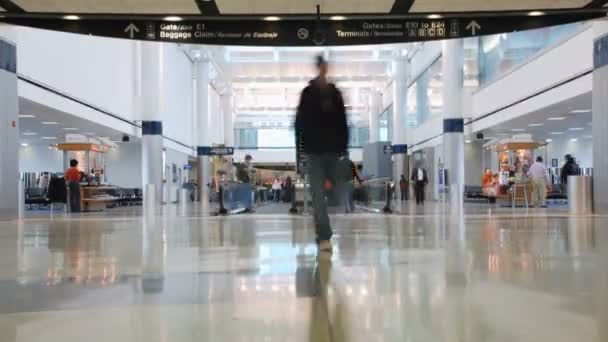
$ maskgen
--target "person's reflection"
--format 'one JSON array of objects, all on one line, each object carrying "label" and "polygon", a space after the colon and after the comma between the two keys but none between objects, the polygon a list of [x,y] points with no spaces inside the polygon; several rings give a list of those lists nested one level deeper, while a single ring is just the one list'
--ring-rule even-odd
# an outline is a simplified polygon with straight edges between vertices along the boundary
[{"label": "person's reflection", "polygon": [[594,230],[598,248],[596,255],[595,276],[594,299],[597,321],[598,337],[598,341],[608,341],[608,269],[607,265],[608,259],[608,230],[604,228],[608,227],[608,220],[601,218],[603,219],[593,219],[593,224],[595,228],[603,228]]},{"label": "person's reflection", "polygon": [[331,254],[322,251],[318,256],[318,260],[314,275],[315,293],[312,303],[309,336],[309,341],[314,342],[320,342],[329,341],[342,342],[351,341],[346,304],[339,292],[330,288],[332,266],[331,261]]},{"label": "person's reflection", "polygon": [[166,244],[164,237],[165,233],[165,221],[160,222],[153,217],[145,214],[142,219],[142,274],[141,285],[143,293],[159,293],[163,291],[164,285],[165,260]]}]

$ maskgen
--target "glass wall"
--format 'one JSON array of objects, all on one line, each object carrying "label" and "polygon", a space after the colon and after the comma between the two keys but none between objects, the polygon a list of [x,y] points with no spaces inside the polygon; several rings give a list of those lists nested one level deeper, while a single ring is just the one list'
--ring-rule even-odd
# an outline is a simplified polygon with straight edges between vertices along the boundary
[{"label": "glass wall", "polygon": [[[238,128],[234,130],[235,134],[235,147],[242,149],[274,149],[295,148],[295,134],[293,128]],[[369,142],[369,127],[349,127],[349,147],[356,148],[360,148]]]},{"label": "glass wall", "polygon": [[413,127],[417,127],[435,115],[440,115],[443,107],[443,91],[442,68],[442,57],[440,57],[435,61],[412,83],[408,89],[407,97],[407,106],[408,124]]},{"label": "glass wall", "polygon": [[552,46],[566,38],[575,34],[585,23],[575,23],[534,30],[493,35],[479,38],[479,66],[480,72],[479,79],[481,86],[493,82],[527,61],[540,51],[544,49]]},{"label": "glass wall", "polygon": [[393,109],[392,105],[379,115],[378,131],[378,137],[379,141],[391,141],[392,137],[392,117]]}]

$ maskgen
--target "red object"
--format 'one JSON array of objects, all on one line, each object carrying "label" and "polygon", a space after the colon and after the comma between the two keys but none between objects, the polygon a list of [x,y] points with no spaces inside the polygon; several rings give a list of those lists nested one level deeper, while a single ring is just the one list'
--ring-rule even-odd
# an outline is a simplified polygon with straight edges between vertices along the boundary
[{"label": "red object", "polygon": [[15,128],[16,128],[16,122],[14,119],[12,122],[12,127]]},{"label": "red object", "polygon": [[333,186],[331,182],[328,180],[326,180],[325,185],[325,189],[327,190],[331,190]]}]

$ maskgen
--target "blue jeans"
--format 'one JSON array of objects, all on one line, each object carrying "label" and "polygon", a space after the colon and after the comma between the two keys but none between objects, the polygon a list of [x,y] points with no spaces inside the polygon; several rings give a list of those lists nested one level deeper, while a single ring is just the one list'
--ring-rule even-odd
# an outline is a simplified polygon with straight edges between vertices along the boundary
[{"label": "blue jeans", "polygon": [[349,213],[354,211],[354,185],[352,181],[348,181],[343,184],[344,203],[346,212]]},{"label": "blue jeans", "polygon": [[330,240],[333,234],[330,223],[327,206],[327,202],[325,184],[327,180],[331,181],[333,188],[337,187],[336,183],[338,172],[338,156],[334,154],[323,154],[321,155],[309,155],[309,172],[315,223],[318,239],[322,241],[326,240]]}]

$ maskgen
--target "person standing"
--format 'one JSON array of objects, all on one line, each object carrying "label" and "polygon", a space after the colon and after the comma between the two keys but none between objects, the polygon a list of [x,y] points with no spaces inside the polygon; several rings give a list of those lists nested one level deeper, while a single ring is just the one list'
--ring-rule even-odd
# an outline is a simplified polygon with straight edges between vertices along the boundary
[{"label": "person standing", "polygon": [[326,184],[335,184],[339,174],[339,157],[347,152],[348,134],[346,111],[342,95],[335,85],[327,81],[328,65],[322,55],[316,57],[316,65],[318,72],[318,77],[310,81],[309,85],[303,89],[297,111],[295,125],[296,145],[301,146],[308,159],[308,170],[312,192],[315,223],[320,251],[332,251],[332,246],[330,241],[333,234],[331,227],[327,209],[326,194]]},{"label": "person standing", "polygon": [[565,192],[567,191],[568,177],[571,176],[575,176],[580,174],[580,168],[573,157],[569,154],[568,154],[566,155],[565,156],[566,162],[562,168],[561,171],[561,182],[563,186],[563,191]]},{"label": "person standing", "polygon": [[528,172],[528,176],[531,178],[533,187],[533,195],[532,202],[537,206],[545,208],[546,206],[547,182],[546,183],[547,171],[543,162],[543,158],[540,156],[538,156],[535,163],[531,166]]},{"label": "person standing", "polygon": [[39,179],[38,186],[41,190],[42,194],[42,196],[46,198],[47,195],[50,182],[50,176],[48,172],[43,172]]},{"label": "person standing", "polygon": [[279,202],[280,200],[282,186],[281,182],[277,176],[274,181],[272,186],[273,194],[273,198],[275,202]]},{"label": "person standing", "polygon": [[412,170],[412,174],[411,179],[414,184],[415,195],[416,199],[416,205],[423,205],[425,198],[425,188],[428,183],[428,175],[426,169],[419,165]]},{"label": "person standing", "polygon": [[78,168],[78,161],[73,158],[70,162],[70,168],[67,169],[64,176],[68,186],[69,190],[69,197],[68,204],[69,202],[70,212],[76,213],[81,211],[81,203],[80,182],[82,177],[80,172]]},{"label": "person standing", "polygon": [[400,190],[401,201],[406,201],[408,198],[408,183],[406,177],[402,174],[399,182]]}]

